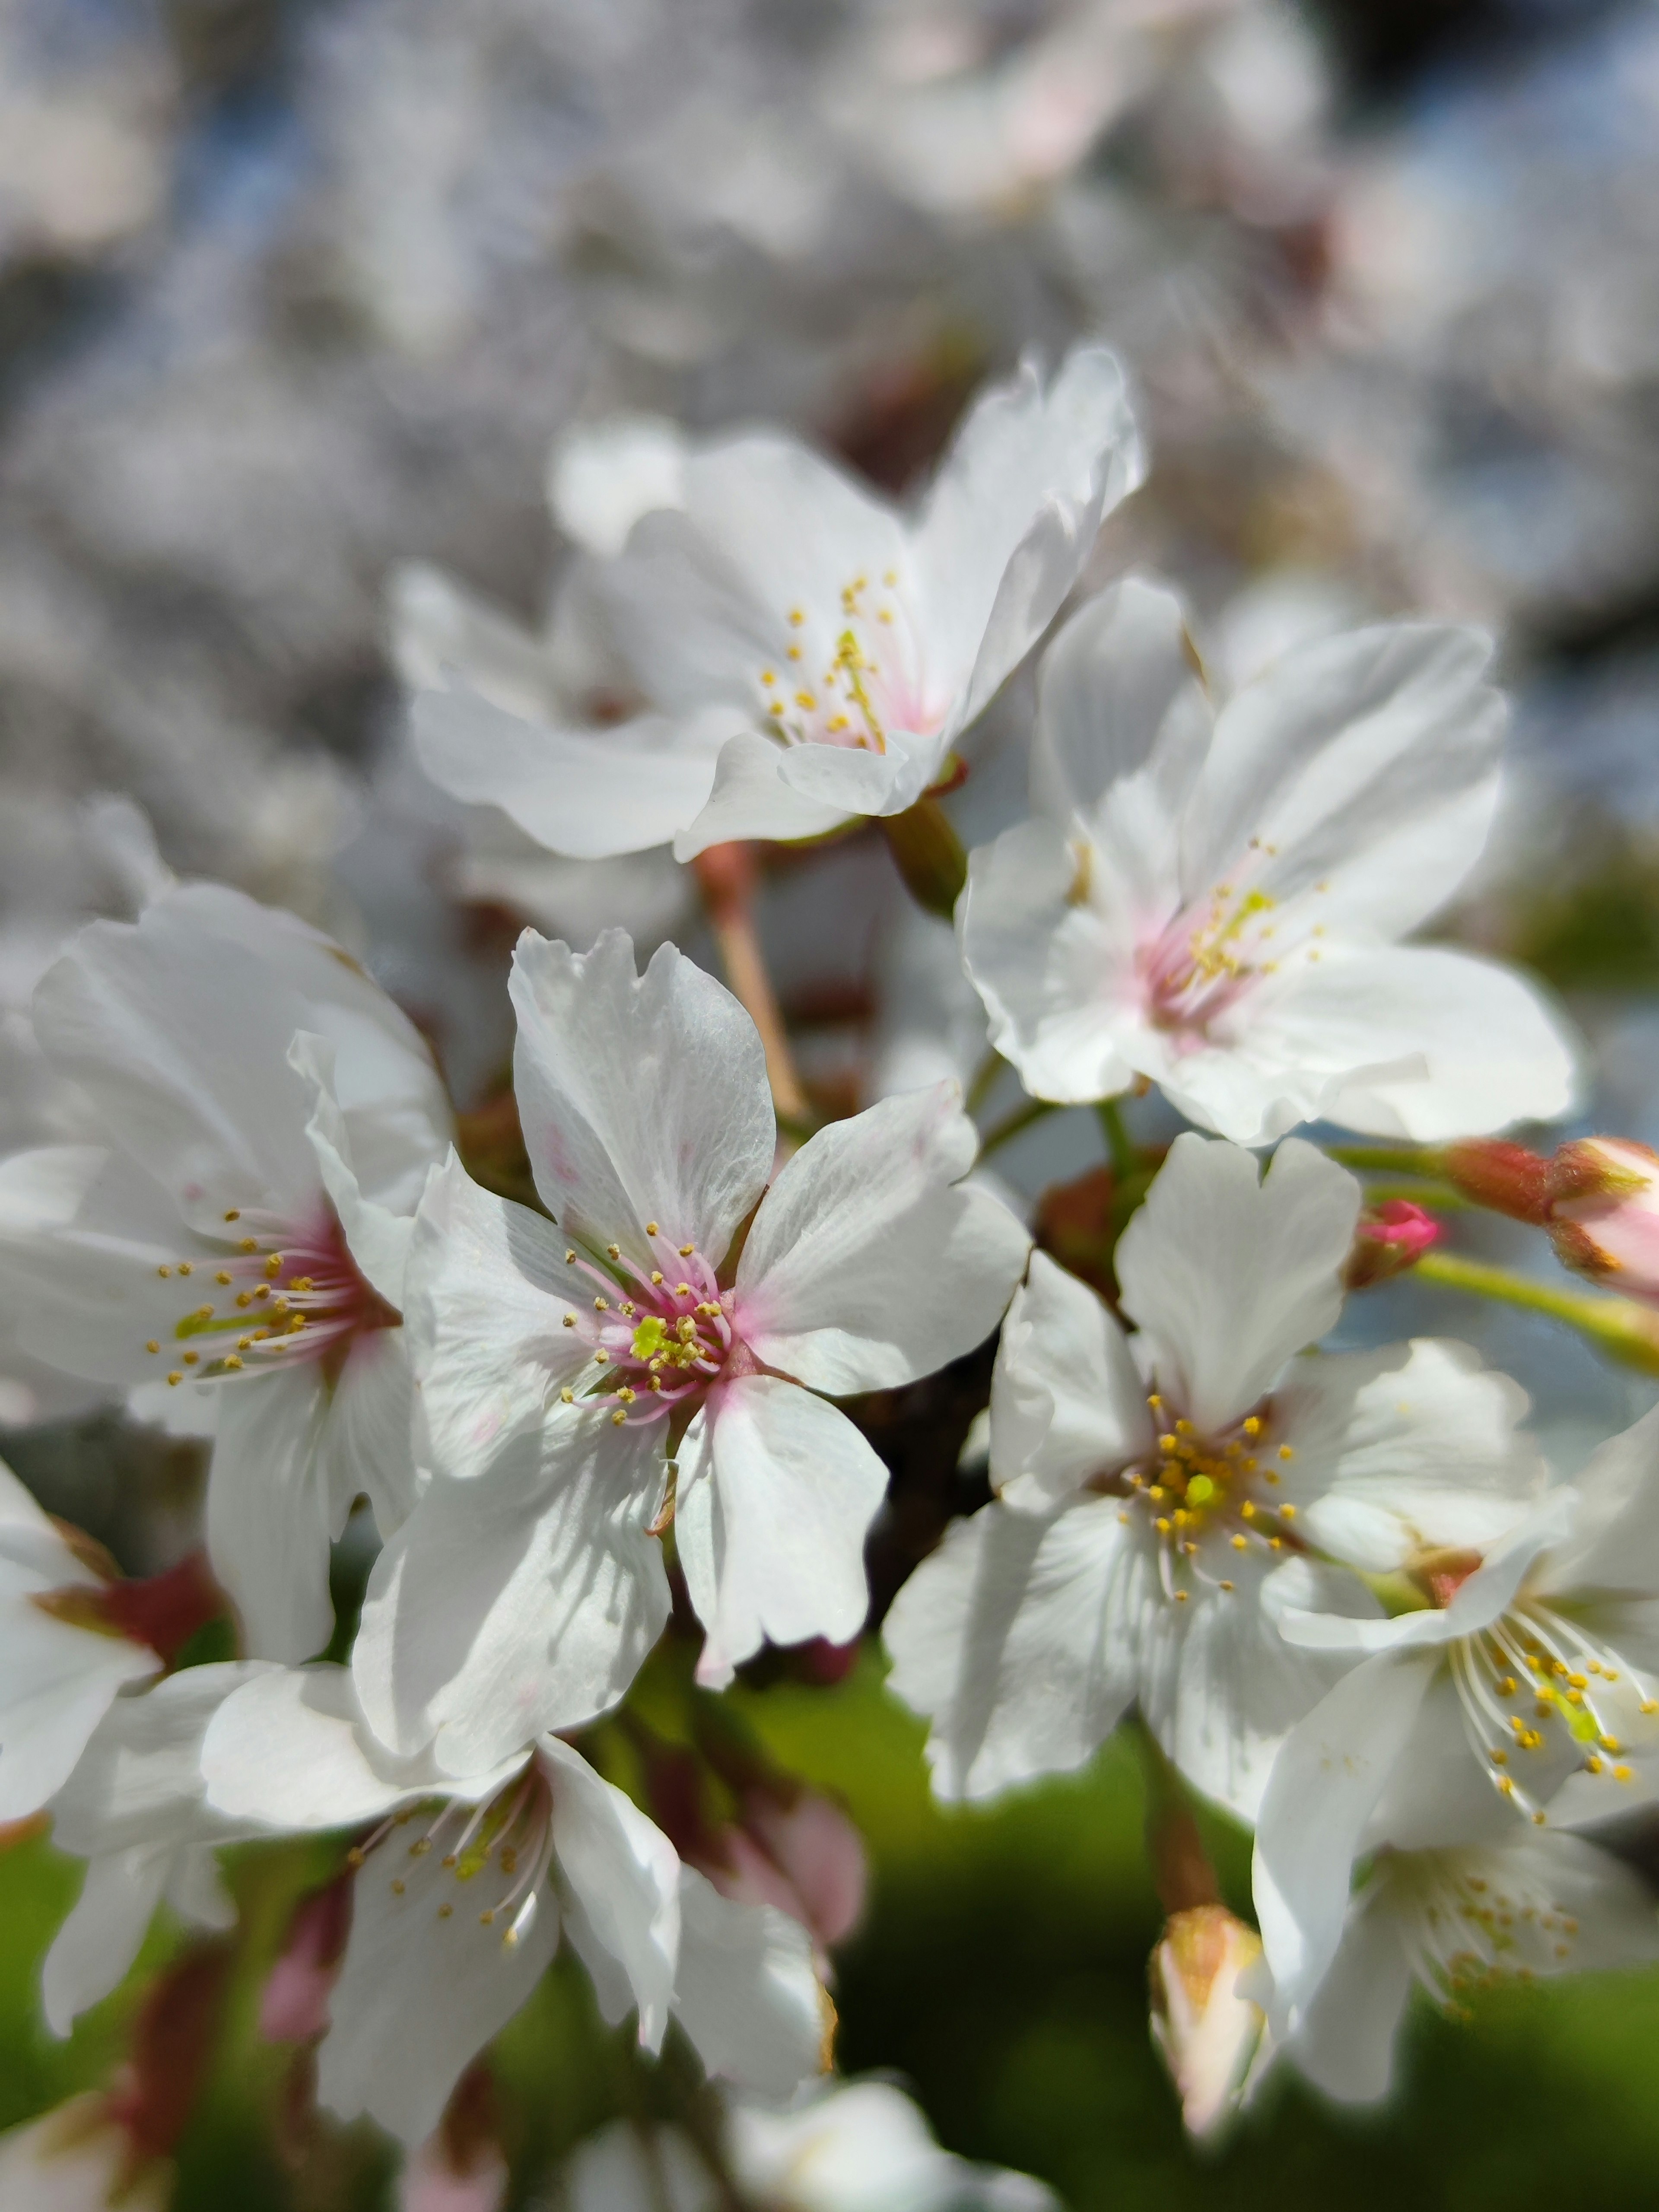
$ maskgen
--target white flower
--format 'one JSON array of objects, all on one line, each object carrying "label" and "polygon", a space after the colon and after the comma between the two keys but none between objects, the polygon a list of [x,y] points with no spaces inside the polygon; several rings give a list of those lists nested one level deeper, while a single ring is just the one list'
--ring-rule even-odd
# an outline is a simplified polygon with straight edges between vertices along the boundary
[{"label": "white flower", "polygon": [[1236,2110],[1263,2034],[1264,2010],[1238,1986],[1262,1955],[1260,1937],[1224,1906],[1213,1901],[1171,1912],[1151,1962],[1152,2033],[1181,2099],[1183,2122],[1189,2134],[1199,2141],[1217,2136]]},{"label": "white flower", "polygon": [[356,1868],[350,1937],[331,2001],[331,2027],[318,2052],[321,2101],[344,2118],[366,2111],[410,2147],[430,2134],[464,2069],[525,2002],[566,1935],[591,1975],[601,2011],[612,2024],[636,2010],[641,2045],[657,2051],[673,2014],[709,2068],[769,2094],[787,2095],[818,2068],[826,2017],[805,1933],[780,1911],[731,1904],[679,1860],[665,1836],[575,1751],[552,1735],[469,1778],[441,1777],[428,1761],[393,1759],[365,1724],[347,1672],[325,1667],[270,1674],[225,1704],[209,1732],[203,1759],[210,1803],[230,1816],[288,1832],[379,1824],[350,1856]]},{"label": "white flower", "polygon": [[1518,976],[1468,953],[1400,944],[1448,903],[1483,850],[1498,793],[1503,702],[1484,681],[1492,647],[1478,632],[1426,623],[1388,625],[1316,641],[1287,652],[1216,713],[1196,674],[1179,602],[1162,587],[1132,578],[1079,610],[1046,656],[1033,775],[1034,817],[974,855],[958,920],[966,964],[991,1013],[993,1040],[1039,1097],[1088,1102],[1153,1080],[1188,1118],[1243,1143],[1261,1144],[1315,1117],[1379,1134],[1433,1141],[1565,1113],[1575,1093],[1575,1048],[1559,1019]]},{"label": "white flower", "polygon": [[173,2200],[175,2175],[170,2162],[151,2158],[112,2109],[110,2099],[94,2092],[72,2099],[37,2118],[0,2133],[0,2199],[10,2212],[165,2212]]},{"label": "white flower", "polygon": [[682,860],[727,838],[811,838],[859,815],[890,816],[908,808],[943,773],[951,748],[1036,641],[1077,579],[1105,513],[1138,484],[1144,469],[1119,362],[1103,348],[1075,350],[1045,392],[1032,368],[979,399],[914,518],[876,499],[805,447],[781,434],[753,432],[689,449],[678,471],[679,504],[646,514],[599,579],[612,632],[651,711],[593,738],[505,711],[462,684],[425,694],[415,709],[416,741],[429,775],[459,798],[495,804],[554,851],[593,856],[639,850],[672,840]]},{"label": "white flower", "polygon": [[780,2113],[738,2104],[731,2111],[728,2138],[732,2167],[740,2185],[761,2202],[788,2212],[1052,2212],[1056,2202],[1048,2189],[1028,2175],[975,2166],[940,2148],[919,2108],[895,2084],[871,2078],[830,2086],[794,2110]]},{"label": "white flower", "polygon": [[1629,1967],[1659,1960],[1659,1910],[1641,1877],[1612,1854],[1578,1837],[1516,1826],[1513,1833],[1493,1840],[1419,1850],[1381,1850],[1352,1900],[1331,1965],[1302,2010],[1299,2029],[1279,2051],[1323,2091],[1345,2101],[1370,2101],[1384,2096],[1392,2086],[1395,2038],[1414,1984],[1454,2008],[1462,1994],[1514,1978],[1528,1981],[1574,1972]]},{"label": "white flower", "polygon": [[[791,2110],[779,2112],[728,2098],[723,2146],[726,2160],[744,2198],[772,2212],[1054,2212],[1055,2200],[1042,2185],[1024,2174],[975,2165],[940,2148],[919,2108],[895,2085],[878,2077],[827,2084]],[[691,2141],[678,2130],[658,2128],[648,2139],[631,2124],[617,2123],[580,2146],[569,2162],[565,2184],[572,2212],[717,2212],[729,2199]]]},{"label": "white flower", "polygon": [[51,1808],[56,1848],[88,1861],[82,1893],[50,1948],[44,1966],[43,1990],[46,2020],[55,2033],[66,2037],[76,2015],[117,1988],[137,1957],[155,1909],[164,1899],[186,1923],[219,1930],[234,1924],[236,1909],[219,1881],[216,1848],[258,1832],[256,1826],[212,1811],[205,1804],[200,1753],[206,1728],[228,1697],[266,1670],[258,1662],[191,1667],[110,1706]]},{"label": "white flower", "polygon": [[106,1578],[77,1553],[8,1468],[0,1462],[0,1823],[18,1820],[35,1813],[66,1780],[97,1725],[125,1686],[160,1672],[162,1660],[147,1645],[113,1632],[96,1616],[96,1601]]},{"label": "white flower", "polygon": [[1328,1966],[1340,1937],[1352,1867],[1358,1856],[1387,1844],[1407,1851],[1508,1833],[1520,1819],[1577,1825],[1615,1814],[1655,1790],[1659,1735],[1659,1638],[1653,1626],[1659,1590],[1659,1410],[1599,1449],[1573,1489],[1550,1492],[1525,1522],[1489,1547],[1446,1548],[1420,1562],[1417,1575],[1430,1603],[1389,1620],[1336,1620],[1311,1610],[1287,1609],[1280,1630],[1300,1646],[1364,1662],[1345,1675],[1285,1741],[1261,1806],[1255,1867],[1257,1911],[1281,2008],[1293,2028]]},{"label": "white flower", "polygon": [[412,1500],[409,1374],[398,1321],[411,1218],[427,1173],[447,1144],[450,1117],[430,1056],[410,1024],[338,946],[295,918],[218,886],[195,884],[157,898],[136,925],[94,923],[45,976],[34,999],[34,1027],[55,1071],[79,1085],[100,1118],[107,1143],[35,1150],[0,1163],[0,1253],[25,1347],[70,1371],[112,1385],[211,1379],[222,1391],[208,1507],[208,1540],[216,1571],[240,1607],[251,1650],[262,1656],[304,1656],[329,1635],[328,1550],[360,1492],[368,1492],[383,1529],[394,1526]]},{"label": "white flower", "polygon": [[1299,1139],[1281,1145],[1262,1181],[1249,1152],[1189,1133],[1182,1136],[1116,1249],[1122,1307],[1139,1332],[1128,1339],[1095,1294],[1039,1253],[1006,1322],[992,1390],[990,1462],[1003,1499],[956,1525],[901,1592],[885,1626],[895,1691],[934,1723],[927,1753],[941,1796],[978,1798],[1087,1759],[1132,1702],[1190,1781],[1246,1819],[1253,1816],[1279,1741],[1329,1686],[1333,1661],[1285,1644],[1278,1622],[1285,1606],[1369,1615],[1379,1609],[1364,1583],[1324,1554],[1379,1572],[1397,1567],[1430,1540],[1474,1540],[1516,1521],[1543,1474],[1535,1446],[1515,1432],[1526,1398],[1462,1347],[1428,1341],[1362,1354],[1295,1358],[1335,1322],[1360,1194],[1356,1181]]},{"label": "white flower", "polygon": [[759,1036],[733,998],[671,946],[638,978],[628,939],[611,933],[583,957],[526,933],[515,956],[516,1093],[536,1185],[556,1225],[477,1188],[453,1161],[433,1182],[417,1219],[408,1313],[436,1480],[376,1565],[353,1662],[367,1711],[385,1741],[408,1753],[436,1737],[440,1765],[465,1770],[541,1728],[574,1726],[620,1698],[667,1617],[667,1580],[649,1529],[664,1504],[665,1443],[677,1436],[678,1555],[708,1635],[698,1676],[717,1686],[764,1640],[851,1639],[866,1611],[862,1540],[886,1488],[882,1461],[829,1396],[897,1386],[972,1348],[994,1329],[1024,1261],[1025,1232],[997,1201],[960,1186],[976,1143],[952,1085],[887,1102],[811,1138],[770,1185],[775,1129]]}]

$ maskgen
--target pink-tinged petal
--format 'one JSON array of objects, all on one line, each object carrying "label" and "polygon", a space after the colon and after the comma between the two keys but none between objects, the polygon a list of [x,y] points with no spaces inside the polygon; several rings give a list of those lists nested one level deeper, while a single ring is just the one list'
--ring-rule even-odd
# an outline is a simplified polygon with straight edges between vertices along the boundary
[{"label": "pink-tinged petal", "polygon": [[996,1326],[1023,1267],[1030,1241],[1020,1222],[993,1197],[958,1182],[974,1162],[977,1139],[949,1083],[892,1098],[818,1132],[788,1164],[761,1206],[738,1266],[736,1315],[738,1330],[759,1359],[819,1389],[842,1394],[902,1384],[974,1348]]},{"label": "pink-tinged petal", "polygon": [[1179,1138],[1119,1245],[1116,1263],[1125,1310],[1139,1326],[1152,1352],[1158,1384],[1176,1410],[1207,1434],[1224,1431],[1265,1395],[1292,1354],[1321,1338],[1335,1322],[1342,1304],[1341,1272],[1352,1243],[1360,1200],[1359,1183],[1310,1146],[1294,1139],[1281,1146],[1261,1181],[1255,1157],[1236,1146],[1187,1133]]},{"label": "pink-tinged petal", "polygon": [[515,953],[511,989],[520,1026],[514,1079],[527,1148],[540,1194],[565,1234],[600,1253],[615,1242],[635,1266],[648,1272],[657,1261],[646,1226],[653,1221],[673,1243],[694,1245],[714,1265],[767,1182],[775,1148],[775,1125],[761,1040],[732,995],[671,945],[660,947],[641,978],[635,975],[632,944],[621,932],[607,933],[583,956],[526,932]]},{"label": "pink-tinged petal", "polygon": [[720,1389],[681,1449],[677,1528],[693,1600],[707,1632],[698,1680],[717,1687],[767,1640],[789,1645],[818,1636],[845,1643],[861,1628],[869,1600],[862,1554],[865,1535],[885,1494],[888,1471],[873,1449],[843,1413],[790,1381],[753,1374]]},{"label": "pink-tinged petal", "polygon": [[1026,1283],[1015,1294],[1000,1335],[991,1399],[991,1477],[1000,1494],[1011,1504],[1042,1510],[1065,1501],[1096,1475],[1115,1471],[1155,1449],[1156,1434],[1142,1380],[1121,1328],[1095,1292],[1040,1250],[1032,1254]]}]

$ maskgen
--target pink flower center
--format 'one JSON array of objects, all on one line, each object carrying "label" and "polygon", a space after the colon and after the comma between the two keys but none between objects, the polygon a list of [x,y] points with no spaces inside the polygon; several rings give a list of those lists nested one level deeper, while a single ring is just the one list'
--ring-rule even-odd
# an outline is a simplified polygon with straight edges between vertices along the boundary
[{"label": "pink flower center", "polygon": [[1237,896],[1231,885],[1219,885],[1206,906],[1184,908],[1138,956],[1150,1018],[1158,1027],[1188,1034],[1195,1047],[1212,1024],[1236,1005],[1257,975],[1275,972],[1267,945],[1274,933],[1269,920],[1275,901],[1258,889]]},{"label": "pink flower center", "polygon": [[161,1279],[177,1279],[191,1300],[166,1340],[149,1340],[145,1349],[153,1355],[171,1352],[178,1364],[167,1374],[169,1384],[268,1370],[276,1366],[342,1358],[356,1333],[398,1325],[401,1317],[371,1286],[356,1267],[333,1208],[324,1200],[310,1218],[297,1224],[264,1210],[230,1209],[223,1218],[236,1237],[221,1255],[184,1260],[157,1268]]},{"label": "pink flower center", "polygon": [[642,1270],[614,1244],[606,1248],[611,1273],[570,1249],[566,1263],[599,1287],[587,1309],[574,1308],[564,1319],[589,1346],[594,1364],[614,1377],[615,1423],[653,1421],[678,1410],[690,1411],[720,1375],[750,1370],[755,1364],[734,1326],[735,1292],[720,1288],[714,1267],[692,1244],[675,1246],[653,1222],[647,1225],[653,1265]]},{"label": "pink flower center", "polygon": [[929,702],[923,677],[920,648],[909,617],[896,592],[897,573],[889,570],[873,592],[867,577],[860,574],[842,588],[838,620],[795,606],[787,615],[792,636],[782,668],[767,667],[760,674],[761,700],[768,726],[787,744],[812,743],[885,752],[890,730],[930,736],[943,726],[949,702]]}]

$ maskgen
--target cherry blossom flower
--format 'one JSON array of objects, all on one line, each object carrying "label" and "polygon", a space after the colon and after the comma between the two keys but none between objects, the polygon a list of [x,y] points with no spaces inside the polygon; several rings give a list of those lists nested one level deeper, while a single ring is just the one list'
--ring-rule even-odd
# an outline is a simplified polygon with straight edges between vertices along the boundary
[{"label": "cherry blossom flower", "polygon": [[1281,2008],[1293,2028],[1336,1954],[1354,1860],[1384,1844],[1408,1850],[1508,1833],[1522,1820],[1575,1826],[1613,1815],[1659,1788],[1659,1650],[1650,1621],[1659,1577],[1655,1495],[1659,1479],[1659,1411],[1599,1448],[1573,1488],[1550,1492],[1525,1521],[1492,1544],[1442,1545],[1414,1563],[1421,1608],[1364,1622],[1287,1607],[1280,1631],[1299,1647],[1359,1660],[1286,1739],[1263,1800],[1257,1837],[1255,1895]]},{"label": "cherry blossom flower", "polygon": [[976,1146],[953,1084],[888,1101],[811,1138],[770,1183],[776,1136],[760,1039],[731,994],[670,946],[638,977],[628,939],[611,933],[582,957],[526,933],[514,962],[517,1095],[537,1187],[556,1226],[475,1186],[454,1161],[434,1179],[418,1218],[408,1306],[434,1482],[374,1568],[353,1662],[372,1725],[404,1753],[434,1740],[442,1766],[484,1764],[526,1728],[575,1726],[620,1698],[667,1617],[667,1582],[652,1530],[665,1506],[665,1453],[674,1439],[678,1556],[707,1635],[698,1679],[717,1686],[763,1643],[855,1637],[868,1603],[861,1546],[887,1484],[882,1461],[830,1396],[900,1385],[971,1349],[994,1329],[1024,1262],[1026,1233],[998,1201],[961,1184]]},{"label": "cherry blossom flower", "polygon": [[1331,1965],[1301,2012],[1298,2029],[1275,2052],[1328,2094],[1348,2102],[1374,2102],[1393,2087],[1395,2039],[1414,1984],[1455,2012],[1463,1996],[1514,1979],[1529,1982],[1577,1972],[1632,1967],[1659,1959],[1659,1917],[1654,1897],[1635,1870],[1584,1838],[1511,1825],[1513,1832],[1486,1840],[1416,1850],[1382,1849],[1352,1901]]},{"label": "cherry blossom flower", "polygon": [[459,798],[495,805],[554,851],[590,856],[641,850],[672,840],[681,860],[726,839],[813,837],[858,816],[902,813],[943,775],[951,749],[1036,642],[1078,577],[1104,514],[1139,483],[1144,467],[1119,363],[1104,348],[1076,349],[1045,390],[1033,367],[980,398],[914,517],[882,502],[805,447],[775,432],[744,434],[690,448],[678,470],[678,503],[643,514],[599,580],[609,624],[647,709],[594,740],[494,704],[457,676],[416,702],[416,743],[428,775]]},{"label": "cherry blossom flower", "polygon": [[0,1163],[0,1267],[15,1287],[25,1346],[70,1371],[110,1384],[210,1382],[220,1397],[206,1526],[215,1570],[240,1607],[251,1650],[262,1656],[305,1656],[329,1635],[328,1551],[360,1492],[368,1492],[383,1530],[396,1525],[413,1499],[410,1386],[398,1315],[411,1219],[426,1175],[448,1139],[449,1114],[429,1054],[410,1023],[338,946],[297,920],[216,885],[194,884],[157,898],[136,924],[94,923],[45,976],[34,1000],[34,1027],[57,1073],[79,1085],[99,1115],[107,1143],[45,1147]]},{"label": "cherry blossom flower", "polygon": [[1519,976],[1470,953],[1401,944],[1449,902],[1482,853],[1498,795],[1504,704],[1485,681],[1492,647],[1478,632],[1431,623],[1395,623],[1317,640],[1285,653],[1216,712],[1197,672],[1179,601],[1162,586],[1133,577],[1079,611],[1045,659],[1032,778],[1035,816],[974,855],[957,918],[966,964],[991,1013],[993,1040],[1038,1097],[1093,1101],[1153,1081],[1187,1118],[1243,1143],[1261,1144],[1312,1118],[1386,1136],[1435,1141],[1565,1114],[1575,1097],[1575,1045],[1558,1017]]},{"label": "cherry blossom flower", "polygon": [[270,1673],[225,1703],[209,1731],[202,1757],[209,1803],[228,1816],[289,1832],[375,1826],[349,1855],[356,1871],[350,1935],[330,2002],[331,2026],[318,2051],[319,2098],[343,2118],[367,2112],[410,2148],[429,2136],[464,2069],[525,2002],[566,1936],[590,1973],[602,2013],[613,2023],[636,2011],[641,2046],[659,2050],[672,2014],[709,2068],[772,2095],[787,2095],[818,2069],[827,2017],[805,1931],[774,1909],[732,1905],[678,1860],[666,1837],[567,1743],[544,1735],[488,1769],[461,1778],[386,1753],[365,1723],[346,1669],[321,1667]]},{"label": "cherry blossom flower", "polygon": [[787,2113],[737,2103],[731,2111],[728,2138],[732,2166],[740,2185],[762,2202],[799,2212],[1052,2212],[1056,2202],[1046,2186],[1024,2173],[975,2166],[940,2148],[918,2107],[892,2082],[870,2078],[830,2086]]},{"label": "cherry blossom flower", "polygon": [[1005,1325],[992,1391],[990,1467],[1001,1499],[958,1523],[901,1591],[885,1626],[893,1690],[933,1723],[927,1750],[936,1792],[947,1799],[981,1797],[1087,1759],[1134,1700],[1166,1753],[1197,1787],[1247,1820],[1254,1816],[1279,1742],[1350,1662],[1286,1645],[1279,1626],[1285,1607],[1370,1616],[1380,1607],[1351,1566],[1387,1574],[1431,1541],[1480,1541],[1523,1516],[1544,1474],[1535,1445],[1516,1430],[1526,1397],[1462,1346],[1426,1340],[1374,1352],[1297,1358],[1334,1324],[1360,1197],[1356,1181],[1299,1139],[1281,1144],[1262,1180],[1249,1152],[1188,1133],[1181,1137],[1116,1250],[1123,1311],[1139,1328],[1129,1338],[1093,1292],[1039,1252]]}]

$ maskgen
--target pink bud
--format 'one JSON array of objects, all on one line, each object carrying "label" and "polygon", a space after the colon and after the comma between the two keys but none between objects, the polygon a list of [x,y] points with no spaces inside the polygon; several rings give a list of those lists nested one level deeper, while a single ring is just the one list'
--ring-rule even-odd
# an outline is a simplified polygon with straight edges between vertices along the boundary
[{"label": "pink bud", "polygon": [[1659,1304],[1659,1154],[1632,1139],[1597,1137],[1562,1146],[1551,1164],[1552,1239],[1563,1265],[1595,1280],[1608,1282],[1630,1297]]},{"label": "pink bud", "polygon": [[1200,2140],[1215,2134],[1237,2109],[1265,2023],[1261,2008],[1237,1991],[1238,1978],[1261,1954],[1261,1939],[1224,1906],[1212,1903],[1171,1914],[1151,1962],[1152,2033],[1181,2098],[1183,2121],[1189,2134]]},{"label": "pink bud", "polygon": [[1443,1234],[1443,1225],[1421,1206],[1407,1200],[1385,1200],[1360,1220],[1345,1274],[1346,1287],[1354,1291],[1391,1278],[1413,1265]]},{"label": "pink bud", "polygon": [[265,1983],[260,2005],[259,2033],[264,2041],[307,2043],[321,2037],[329,2025],[329,1999],[340,1968],[350,1924],[351,1878],[348,1875],[302,1899],[295,1910],[285,1943]]}]

